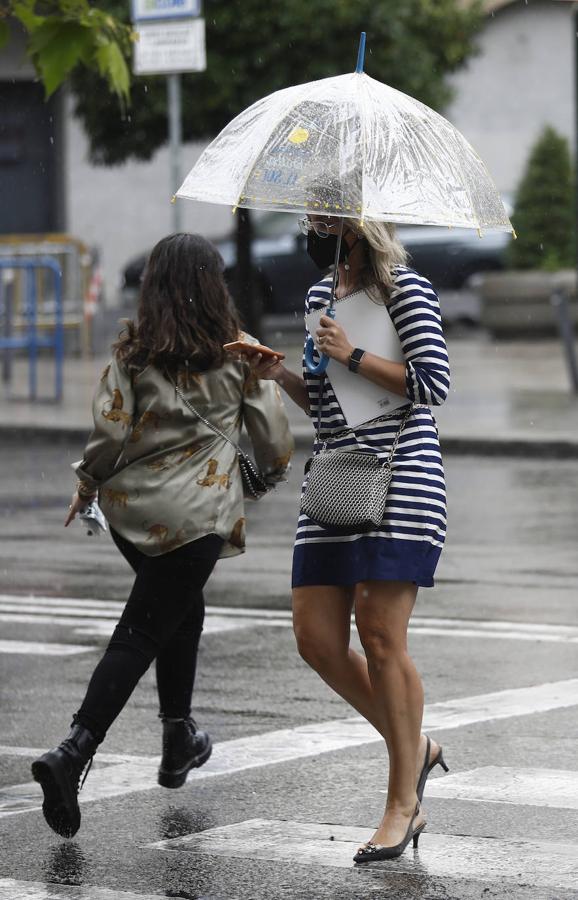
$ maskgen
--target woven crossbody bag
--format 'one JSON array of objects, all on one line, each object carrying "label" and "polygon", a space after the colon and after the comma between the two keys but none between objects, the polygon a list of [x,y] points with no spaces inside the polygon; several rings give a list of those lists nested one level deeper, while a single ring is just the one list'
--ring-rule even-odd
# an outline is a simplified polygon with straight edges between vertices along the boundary
[{"label": "woven crossbody bag", "polygon": [[216,426],[198,412],[193,405],[189,402],[175,382],[170,378],[176,393],[187,408],[210,429],[234,447],[236,452],[242,479],[244,498],[254,500],[258,500],[268,492],[271,486],[267,482],[264,476],[250,457],[242,451],[240,447]]},{"label": "woven crossbody bag", "polygon": [[[301,512],[318,525],[347,534],[363,533],[378,527],[383,521],[388,490],[391,482],[393,458],[404,428],[415,406],[411,403],[404,415],[385,461],[371,451],[327,448],[328,443],[356,429],[347,428],[326,439],[322,445],[320,452],[312,456],[306,464],[307,479],[301,502]],[[317,436],[315,440],[320,441],[321,409],[324,377],[320,383]],[[388,417],[383,416],[375,420],[377,422]]]}]

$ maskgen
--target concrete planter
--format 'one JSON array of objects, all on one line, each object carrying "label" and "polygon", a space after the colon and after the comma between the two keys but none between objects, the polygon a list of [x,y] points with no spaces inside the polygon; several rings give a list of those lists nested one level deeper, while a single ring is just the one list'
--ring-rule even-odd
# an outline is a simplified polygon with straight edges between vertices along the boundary
[{"label": "concrete planter", "polygon": [[571,318],[575,328],[578,324],[577,279],[575,270],[563,270],[553,273],[530,270],[528,271],[512,271],[486,274],[480,279],[481,321],[493,336],[500,338],[532,337],[551,336],[558,333],[556,313],[550,301],[552,294],[556,292],[563,292],[568,296]]}]

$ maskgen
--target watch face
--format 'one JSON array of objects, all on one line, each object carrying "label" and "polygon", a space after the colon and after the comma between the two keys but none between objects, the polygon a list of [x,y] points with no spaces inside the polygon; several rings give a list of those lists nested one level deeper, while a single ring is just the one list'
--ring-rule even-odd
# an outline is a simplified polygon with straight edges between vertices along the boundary
[{"label": "watch face", "polygon": [[352,352],[349,359],[348,367],[352,372],[356,372],[359,366],[361,359],[364,354],[364,351],[356,347]]}]

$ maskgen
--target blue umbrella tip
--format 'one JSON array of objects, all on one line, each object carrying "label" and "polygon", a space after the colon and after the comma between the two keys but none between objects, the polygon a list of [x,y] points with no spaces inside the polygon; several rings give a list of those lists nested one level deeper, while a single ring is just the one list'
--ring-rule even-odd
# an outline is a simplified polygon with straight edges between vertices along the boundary
[{"label": "blue umbrella tip", "polygon": [[355,71],[357,73],[363,73],[364,69],[365,52],[366,40],[366,32],[361,32],[358,53],[357,63]]}]

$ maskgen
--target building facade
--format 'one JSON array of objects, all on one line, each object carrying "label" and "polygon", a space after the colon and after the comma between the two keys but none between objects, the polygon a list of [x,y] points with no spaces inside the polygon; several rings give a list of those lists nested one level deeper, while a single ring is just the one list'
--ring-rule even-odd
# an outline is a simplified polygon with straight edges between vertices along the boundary
[{"label": "building facade", "polygon": [[[22,35],[0,54],[0,232],[65,230],[100,250],[109,305],[115,305],[121,270],[127,261],[151,247],[158,239],[172,230],[168,149],[163,147],[149,163],[132,162],[110,169],[92,166],[88,161],[87,140],[80,123],[73,118],[71,100],[63,96],[45,106],[40,87],[33,82],[33,70],[22,61]],[[451,78],[456,97],[444,114],[458,127],[484,160],[502,193],[513,194],[531,147],[544,125],[551,125],[574,143],[576,107],[574,48],[576,38],[574,18],[578,4],[561,0],[486,0],[486,23],[479,37],[479,53]],[[182,201],[184,229],[217,238],[233,228],[231,209]],[[183,170],[189,170],[203,147],[191,144],[183,146]]]}]

